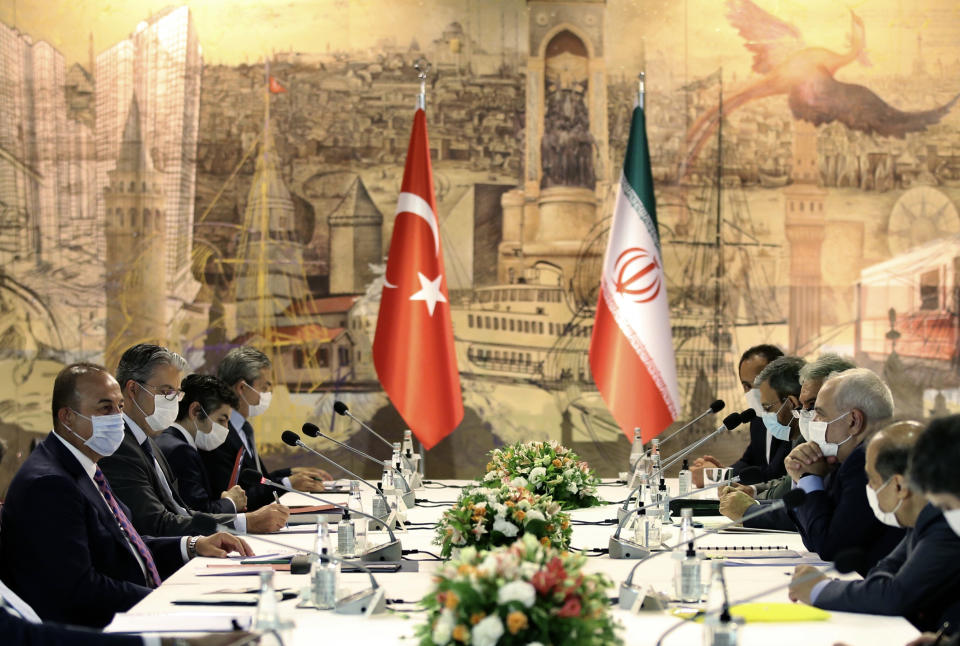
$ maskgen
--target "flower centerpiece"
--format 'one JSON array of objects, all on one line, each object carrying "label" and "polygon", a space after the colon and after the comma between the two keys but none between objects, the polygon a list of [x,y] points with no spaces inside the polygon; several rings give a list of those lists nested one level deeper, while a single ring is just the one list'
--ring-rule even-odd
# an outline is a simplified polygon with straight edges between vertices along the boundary
[{"label": "flower centerpiece", "polygon": [[536,495],[527,489],[505,485],[495,488],[478,486],[466,489],[452,507],[444,512],[437,526],[437,535],[434,542],[441,546],[441,555],[448,558],[454,549],[469,546],[484,549],[511,543],[519,536],[530,535],[544,544],[565,550],[569,545],[571,534],[569,515],[561,511],[561,505],[547,496]]},{"label": "flower centerpiece", "polygon": [[576,453],[554,441],[544,442],[537,441],[516,444],[493,450],[484,481],[489,486],[499,486],[503,483],[526,488],[535,493],[548,495],[565,509],[571,509],[595,506],[601,503],[597,495],[598,478],[586,462],[581,461]]},{"label": "flower centerpiece", "polygon": [[510,545],[484,552],[470,546],[462,550],[458,559],[447,561],[437,572],[434,587],[421,602],[427,612],[426,622],[417,628],[420,646],[442,646],[456,642],[484,646],[500,644],[562,644],[574,646],[603,646],[623,643],[617,633],[620,628],[608,613],[609,604],[606,591],[612,583],[601,574],[582,574],[586,558],[543,545],[530,533]]}]

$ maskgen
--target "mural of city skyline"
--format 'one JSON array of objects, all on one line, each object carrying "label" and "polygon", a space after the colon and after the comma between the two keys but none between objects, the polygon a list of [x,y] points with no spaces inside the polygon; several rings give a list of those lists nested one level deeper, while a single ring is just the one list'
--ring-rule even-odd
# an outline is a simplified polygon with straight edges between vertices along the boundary
[{"label": "mural of city skyline", "polygon": [[[886,375],[902,414],[922,416],[960,409],[957,373],[960,288],[960,107],[960,50],[949,36],[960,20],[951,2],[874,0],[851,12],[818,2],[799,6],[737,0],[696,3],[522,0],[437,2],[427,17],[416,2],[398,2],[364,29],[359,11],[383,4],[368,0],[336,0],[322,8],[253,6],[236,17],[238,35],[253,21],[280,26],[274,40],[242,52],[212,22],[210,5],[162,7],[146,2],[141,16],[103,5],[103,20],[55,1],[43,26],[29,9],[19,16],[1,13],[0,195],[0,430],[13,455],[0,469],[1,490],[35,438],[49,430],[48,400],[53,377],[62,365],[83,358],[113,367],[124,348],[141,341],[161,342],[184,354],[193,370],[210,373],[228,349],[245,342],[269,352],[276,366],[277,402],[258,425],[265,455],[283,453],[280,431],[312,421],[346,439],[357,431],[330,412],[337,398],[383,433],[398,437],[405,426],[378,385],[371,352],[383,271],[418,85],[415,62],[428,61],[427,112],[455,338],[466,412],[462,426],[427,457],[439,476],[470,476],[491,446],[522,438],[553,438],[572,444],[607,474],[621,470],[627,444],[592,384],[587,355],[602,257],[640,69],[648,73],[647,116],[684,417],[698,413],[718,395],[741,408],[734,363],[745,347],[767,341],[804,356],[836,351]],[[315,22],[311,41],[288,24],[307,17]],[[69,21],[91,25],[81,44],[71,28]],[[791,59],[791,77],[776,64]]]}]

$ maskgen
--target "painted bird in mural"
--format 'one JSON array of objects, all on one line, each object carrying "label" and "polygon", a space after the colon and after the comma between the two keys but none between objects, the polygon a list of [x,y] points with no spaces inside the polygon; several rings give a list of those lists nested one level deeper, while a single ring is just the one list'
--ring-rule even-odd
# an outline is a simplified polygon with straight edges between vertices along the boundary
[{"label": "painted bird in mural", "polygon": [[[960,93],[940,107],[923,111],[902,111],[893,107],[865,86],[837,81],[833,76],[839,69],[857,61],[866,66],[871,65],[866,53],[866,40],[863,20],[851,11],[851,28],[848,51],[839,53],[823,48],[806,46],[798,29],[793,25],[778,19],[749,0],[727,0],[727,18],[745,41],[745,46],[753,55],[752,71],[760,75],[721,103],[724,117],[749,102],[772,96],[785,94],[794,117],[818,125],[838,120],[849,128],[869,134],[902,138],[908,133],[922,130],[938,122],[960,97]],[[719,105],[704,113],[687,131],[688,154],[684,168],[690,169],[702,148],[716,128],[720,109]]]}]

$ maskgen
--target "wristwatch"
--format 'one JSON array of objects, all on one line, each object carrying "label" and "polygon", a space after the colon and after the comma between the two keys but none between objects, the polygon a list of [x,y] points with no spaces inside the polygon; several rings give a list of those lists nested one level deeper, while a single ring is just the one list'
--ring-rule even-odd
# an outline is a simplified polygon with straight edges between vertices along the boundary
[{"label": "wristwatch", "polygon": [[197,555],[196,546],[200,536],[192,536],[187,538],[186,547],[188,559],[192,559]]}]

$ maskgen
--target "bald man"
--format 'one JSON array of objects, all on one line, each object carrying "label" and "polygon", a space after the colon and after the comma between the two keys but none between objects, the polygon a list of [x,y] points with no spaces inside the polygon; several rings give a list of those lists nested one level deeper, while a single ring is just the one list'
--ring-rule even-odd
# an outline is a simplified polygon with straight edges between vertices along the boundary
[{"label": "bald man", "polygon": [[941,512],[907,482],[907,473],[910,454],[924,428],[922,424],[912,421],[893,423],[876,433],[868,442],[866,450],[867,497],[876,518],[885,525],[908,528],[906,535],[893,551],[872,568],[864,579],[859,581],[837,581],[823,576],[811,577],[817,570],[809,566],[797,566],[789,593],[791,599],[829,610],[887,615],[902,615],[921,630],[933,630],[947,619],[953,624],[960,619],[960,538],[952,530]]}]

